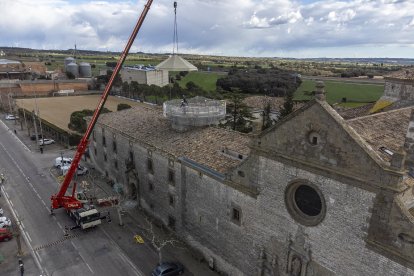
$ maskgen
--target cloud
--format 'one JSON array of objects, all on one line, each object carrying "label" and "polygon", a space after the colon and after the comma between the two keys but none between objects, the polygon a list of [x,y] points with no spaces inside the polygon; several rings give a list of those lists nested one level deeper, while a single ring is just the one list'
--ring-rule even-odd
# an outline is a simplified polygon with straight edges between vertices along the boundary
[{"label": "cloud", "polygon": [[[363,54],[395,56],[402,55],[413,57],[414,1],[392,0],[329,0],[319,1],[297,0],[242,0],[238,1],[226,0],[187,0],[178,2],[178,20],[179,48],[180,52],[211,54],[254,56],[271,56],[284,55],[295,56],[346,55],[358,53]],[[122,50],[146,1],[142,0],[116,1],[70,0],[0,0],[0,46],[15,46],[48,49],[71,49],[76,41],[79,49]],[[174,15],[171,1],[167,0],[154,1],[133,47],[132,51],[157,52],[172,52],[172,36]],[[390,53],[384,53],[384,49],[389,49]]]}]

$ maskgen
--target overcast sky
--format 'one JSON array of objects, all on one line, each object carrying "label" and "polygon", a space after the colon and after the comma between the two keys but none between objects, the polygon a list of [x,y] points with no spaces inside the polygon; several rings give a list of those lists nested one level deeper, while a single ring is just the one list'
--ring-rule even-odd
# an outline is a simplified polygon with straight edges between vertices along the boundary
[{"label": "overcast sky", "polygon": [[[308,0],[183,0],[178,2],[177,18],[178,22],[179,52],[214,55],[288,57],[399,57],[414,58],[414,0],[328,0],[324,1]],[[65,49],[74,48],[75,41],[79,49],[122,51],[126,42],[146,1],[140,0],[123,1],[119,0],[98,1],[90,0],[0,0],[0,46],[10,46],[43,49]],[[131,50],[155,53],[172,51],[174,10],[172,0],[154,0],[143,26]]]}]

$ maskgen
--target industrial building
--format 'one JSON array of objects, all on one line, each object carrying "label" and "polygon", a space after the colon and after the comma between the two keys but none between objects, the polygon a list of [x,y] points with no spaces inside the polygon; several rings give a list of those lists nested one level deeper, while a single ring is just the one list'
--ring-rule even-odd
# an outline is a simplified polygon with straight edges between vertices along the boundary
[{"label": "industrial building", "polygon": [[[98,170],[116,183],[121,184],[129,197],[138,201],[139,205],[167,226],[200,253],[213,269],[231,275],[271,275],[320,276],[343,275],[414,275],[414,178],[407,172],[414,160],[413,145],[414,101],[411,106],[347,120],[343,119],[325,100],[324,86],[319,82],[314,100],[307,103],[259,135],[251,136],[211,126],[200,126],[194,111],[183,122],[188,127],[176,127],[173,117],[186,116],[186,108],[192,107],[190,102],[170,112],[152,107],[139,107],[102,115],[94,130],[89,149],[90,155]],[[414,86],[413,80],[390,79],[389,82],[404,83],[404,92]]]},{"label": "industrial building", "polygon": [[168,71],[161,70],[157,70],[151,66],[135,65],[137,66],[126,66],[121,69],[120,74],[122,81],[130,83],[134,81],[140,84],[163,86],[168,85],[169,82]]},{"label": "industrial building", "polygon": [[31,73],[26,66],[22,63],[18,61],[11,60],[5,59],[0,59],[0,80],[5,79],[28,79],[31,77]]}]

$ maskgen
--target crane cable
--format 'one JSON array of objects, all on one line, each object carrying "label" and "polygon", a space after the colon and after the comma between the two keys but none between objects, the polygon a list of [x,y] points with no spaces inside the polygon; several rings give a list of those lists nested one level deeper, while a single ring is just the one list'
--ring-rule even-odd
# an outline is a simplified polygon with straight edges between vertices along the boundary
[{"label": "crane cable", "polygon": [[[174,25],[173,42],[173,56],[175,53],[178,54],[178,37],[177,20],[177,3],[178,2],[174,1]],[[176,48],[176,53],[175,51]]]}]

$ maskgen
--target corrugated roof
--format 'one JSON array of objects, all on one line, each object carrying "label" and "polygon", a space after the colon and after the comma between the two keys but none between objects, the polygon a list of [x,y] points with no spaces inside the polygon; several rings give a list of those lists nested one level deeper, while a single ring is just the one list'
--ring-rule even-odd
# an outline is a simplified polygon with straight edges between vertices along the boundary
[{"label": "corrugated roof", "polygon": [[178,132],[172,129],[170,121],[162,116],[162,109],[140,106],[118,112],[102,114],[99,119],[99,123],[110,127],[126,134],[147,145],[149,145],[176,157],[185,157],[219,172],[224,173],[237,166],[242,160],[237,158],[233,158],[229,155],[222,152],[222,150],[227,150],[243,155],[243,158],[249,154],[250,150],[248,146],[250,140],[250,136],[237,132],[215,127],[196,128],[183,132]]},{"label": "corrugated roof", "polygon": [[18,61],[16,61],[5,59],[0,59],[0,64],[4,64],[2,65],[9,64],[22,64]]}]

